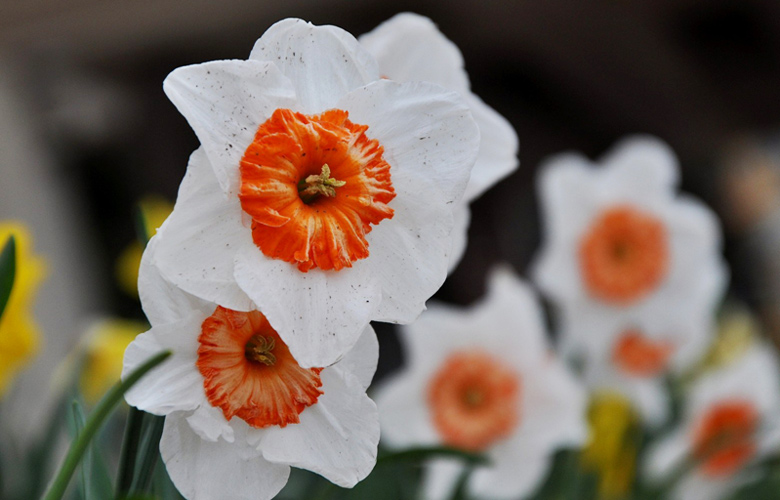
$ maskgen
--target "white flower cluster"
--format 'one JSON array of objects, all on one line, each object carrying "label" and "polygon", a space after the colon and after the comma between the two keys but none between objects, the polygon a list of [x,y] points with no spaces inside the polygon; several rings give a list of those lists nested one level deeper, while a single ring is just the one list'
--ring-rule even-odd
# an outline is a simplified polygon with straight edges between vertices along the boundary
[{"label": "white flower cluster", "polygon": [[[542,167],[538,185],[544,217],[543,245],[531,269],[533,281],[553,305],[558,349],[550,341],[543,311],[533,289],[504,266],[492,270],[485,300],[466,310],[436,303],[415,322],[465,251],[470,202],[517,167],[518,138],[509,123],[471,92],[460,52],[427,18],[402,13],[357,40],[342,29],[289,19],[276,23],[258,39],[247,60],[215,61],[176,69],[165,79],[164,90],[197,134],[202,146],[193,153],[173,211],[144,251],[139,280],[140,299],[152,326],[125,351],[125,375],[161,349],[170,349],[174,355],[126,394],[129,404],[167,418],[160,447],[170,477],[187,499],[271,499],[285,486],[291,466],[314,471],[341,487],[352,487],[368,475],[376,462],[380,430],[388,447],[447,446],[486,456],[464,485],[473,497],[511,499],[533,494],[550,471],[556,449],[588,446],[587,398],[610,392],[626,399],[653,432],[669,422],[672,414],[668,379],[687,380],[680,428],[651,448],[642,470],[650,477],[664,478],[681,463],[691,464],[691,474],[674,489],[680,499],[716,498],[733,488],[745,466],[761,458],[777,440],[780,394],[777,361],[766,345],[754,344],[739,359],[688,383],[712,344],[716,311],[729,275],[720,253],[720,230],[716,218],[701,202],[676,193],[680,174],[674,154],[661,141],[643,136],[623,141],[597,165],[574,153],[555,157]],[[400,323],[407,365],[377,388],[377,405],[367,396],[380,350],[369,321]],[[424,498],[448,499],[467,468],[459,458],[438,458],[425,464]]]}]

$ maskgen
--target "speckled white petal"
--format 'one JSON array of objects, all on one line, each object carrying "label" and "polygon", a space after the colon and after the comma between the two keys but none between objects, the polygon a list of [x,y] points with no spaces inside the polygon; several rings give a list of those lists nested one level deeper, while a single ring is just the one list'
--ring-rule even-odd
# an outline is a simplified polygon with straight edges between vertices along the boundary
[{"label": "speckled white petal", "polygon": [[240,246],[247,245],[254,247],[251,237],[251,230],[242,224],[242,213],[238,198],[225,198],[202,148],[195,151],[190,159],[187,172],[181,184],[177,201],[172,213],[158,231],[154,257],[156,265],[165,278],[184,290],[198,297],[231,309],[245,311],[253,309],[252,303],[236,282],[234,275],[234,255]]},{"label": "speckled white petal", "polygon": [[194,432],[180,414],[171,414],[166,419],[160,446],[162,457],[172,481],[181,494],[189,500],[215,500],[220,499],[243,500],[270,500],[285,486],[289,475],[289,466],[271,463],[263,459],[257,451],[244,443],[228,443],[221,440],[214,442],[204,441]]},{"label": "speckled white petal", "polygon": [[379,421],[376,406],[366,395],[361,383],[354,377],[327,368],[321,372],[323,393],[316,404],[305,409],[300,416],[300,424],[279,428],[269,428],[261,445],[264,458],[275,463],[283,463],[313,471],[342,487],[351,487],[368,475],[375,465],[379,438]]},{"label": "speckled white petal", "polygon": [[233,429],[230,424],[225,418],[221,409],[213,407],[208,403],[204,403],[190,415],[185,418],[194,432],[198,434],[201,438],[208,441],[215,442],[220,438],[225,441],[230,443],[234,442],[235,438]]},{"label": "speckled white petal", "polygon": [[268,62],[233,60],[226,60],[181,67],[170,73],[163,83],[163,88],[169,98],[191,125],[204,148],[222,188],[228,195],[236,196],[239,188],[239,163],[246,149],[252,141],[259,126],[266,121],[276,108],[294,108],[296,103],[294,90],[291,83],[274,64]]},{"label": "speckled white petal", "polygon": [[299,19],[286,19],[271,26],[256,42],[249,59],[260,61],[269,61],[276,65],[290,80],[294,86],[300,110],[309,114],[318,113],[336,107],[337,100],[346,93],[379,78],[376,62],[351,34],[335,26],[316,26]]},{"label": "speckled white petal", "polygon": [[367,325],[357,342],[345,355],[342,359],[332,366],[332,368],[349,374],[358,380],[365,390],[369,387],[376,371],[379,354],[379,346],[377,337],[372,327]]},{"label": "speckled white petal", "polygon": [[507,176],[517,169],[519,162],[517,156],[519,148],[519,140],[516,132],[510,123],[501,115],[475,95],[467,92],[464,97],[471,110],[480,132],[481,141],[477,158],[468,185],[464,194],[464,200],[469,202],[477,198],[499,181]]},{"label": "speckled white petal", "polygon": [[452,272],[457,267],[466,251],[468,243],[468,229],[470,224],[471,212],[467,204],[460,204],[454,209],[453,216],[454,225],[451,233],[452,245],[450,252],[450,258],[448,266],[448,272]]},{"label": "speckled white petal", "polygon": [[145,411],[159,415],[165,415],[176,410],[190,410],[205,402],[203,387],[203,379],[196,367],[198,341],[201,325],[206,315],[196,313],[181,321],[155,326],[150,331],[140,334],[125,350],[122,379],[152,356],[166,349],[170,349],[174,353],[168,359],[148,373],[125,394],[125,398],[129,404]]},{"label": "speckled white petal", "polygon": [[381,76],[398,81],[429,81],[460,92],[468,91],[469,83],[462,55],[457,46],[443,35],[432,21],[426,17],[411,13],[401,13],[386,21],[370,32],[360,36],[358,41],[376,58]]},{"label": "speckled white petal", "polygon": [[661,196],[673,196],[673,189],[679,184],[679,165],[675,154],[666,143],[652,136],[630,136],[619,141],[600,161],[609,171],[609,175],[619,179],[620,184],[638,192],[652,191]]},{"label": "speckled white petal", "polygon": [[376,390],[372,393],[379,409],[383,444],[395,448],[400,448],[422,446],[431,446],[440,444],[441,440],[432,424],[425,395],[428,379],[418,373],[404,371],[385,380],[377,386]]},{"label": "speckled white petal", "polygon": [[214,304],[200,299],[183,291],[164,278],[154,263],[158,239],[155,235],[149,242],[143,255],[139,269],[138,288],[140,300],[146,317],[152,325],[176,322],[187,317],[194,311],[213,312]]},{"label": "speckled white petal", "polygon": [[456,93],[426,82],[400,83],[382,80],[360,88],[344,96],[338,103],[337,108],[348,110],[352,122],[368,125],[367,136],[377,139],[384,148],[384,158],[391,166],[391,177],[399,197],[402,196],[401,173],[405,175],[403,183],[414,178],[409,175],[425,178],[443,193],[446,202],[458,202],[462,197],[477,155],[480,140],[479,131],[466,102]]},{"label": "speckled white petal", "polygon": [[422,483],[422,489],[424,493],[423,498],[427,500],[446,500],[451,499],[458,481],[465,468],[463,462],[457,459],[434,459],[427,462],[424,467],[425,471]]},{"label": "speckled white petal", "polygon": [[366,263],[370,270],[371,277],[381,289],[382,298],[370,318],[374,320],[398,323],[409,323],[415,320],[425,308],[425,303],[441,286],[446,278],[452,245],[449,236],[453,226],[452,209],[434,187],[424,179],[419,179],[416,183],[403,186],[398,175],[395,184],[398,195],[391,205],[395,211],[393,219],[379,224],[368,236],[370,255]]},{"label": "speckled white petal", "polygon": [[266,258],[256,247],[244,247],[236,255],[235,279],[240,287],[251,297],[288,346],[296,361],[303,367],[322,367],[329,366],[340,359],[359,339],[380,299],[381,293],[363,260],[355,262],[352,268],[335,272],[316,269],[303,273],[296,266],[284,261]]}]

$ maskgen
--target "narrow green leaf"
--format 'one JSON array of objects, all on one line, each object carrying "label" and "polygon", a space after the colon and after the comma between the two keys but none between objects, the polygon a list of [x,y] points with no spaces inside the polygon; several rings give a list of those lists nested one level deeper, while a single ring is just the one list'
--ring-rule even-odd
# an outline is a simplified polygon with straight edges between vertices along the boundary
[{"label": "narrow green leaf", "polygon": [[142,377],[148,372],[161,363],[171,355],[171,351],[164,351],[151,358],[135,370],[124,380],[113,386],[99,402],[89,417],[80,435],[72,444],[60,469],[45,496],[43,500],[53,500],[62,498],[72,475],[79,463],[91,440],[116,405],[123,397],[124,393],[128,390]]},{"label": "narrow green leaf", "polygon": [[145,412],[136,408],[131,407],[128,414],[117,476],[116,499],[122,498],[129,493],[133,480],[140,441],[140,438]]},{"label": "narrow green leaf", "polygon": [[159,445],[163,430],[165,417],[145,413],[141,441],[139,447],[134,477],[130,489],[130,494],[143,494],[150,493],[150,488],[154,470],[156,464],[159,456]]},{"label": "narrow green leaf", "polygon": [[14,283],[16,271],[16,243],[15,238],[12,234],[8,239],[0,252],[0,317],[1,317],[9,300]]},{"label": "narrow green leaf", "polygon": [[[92,483],[90,474],[92,469],[93,462],[92,447],[89,447],[85,452],[83,461],[80,467],[79,481],[79,489],[82,497],[86,500],[91,500],[90,487]],[[82,407],[78,400],[74,399],[71,404],[72,430],[73,440],[77,439],[82,432],[85,424],[86,418]]]}]

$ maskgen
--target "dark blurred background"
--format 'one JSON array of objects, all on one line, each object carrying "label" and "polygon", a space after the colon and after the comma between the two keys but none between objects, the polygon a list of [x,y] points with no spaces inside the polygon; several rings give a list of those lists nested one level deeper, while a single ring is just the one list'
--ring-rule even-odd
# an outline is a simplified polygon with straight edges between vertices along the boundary
[{"label": "dark blurred background", "polygon": [[[650,133],[668,142],[681,158],[684,190],[704,199],[725,220],[727,257],[732,267],[732,294],[759,310],[771,332],[779,328],[780,265],[774,251],[780,239],[780,187],[775,130],[780,122],[780,3],[775,0],[633,0],[436,1],[428,0],[317,1],[95,0],[2,0],[0,23],[0,90],[6,103],[0,129],[0,197],[12,196],[16,204],[0,204],[0,217],[25,217],[24,202],[39,206],[46,195],[35,187],[54,178],[55,198],[69,208],[53,204],[39,218],[52,229],[36,229],[41,253],[56,252],[68,235],[79,235],[66,267],[81,270],[59,293],[75,292],[76,281],[92,280],[80,297],[94,297],[81,308],[128,316],[139,315],[136,301],[119,290],[113,278],[114,261],[134,236],[133,206],[143,196],[154,192],[173,200],[190,152],[199,145],[189,126],[163,94],[161,84],[167,73],[178,66],[215,59],[246,58],[253,44],[268,26],[283,17],[300,17],[316,24],[335,24],[359,36],[398,12],[411,11],[429,16],[462,50],[474,91],[515,126],[521,142],[519,170],[474,203],[469,245],[464,260],[437,295],[440,299],[467,305],[482,295],[486,270],[496,261],[507,261],[523,274],[539,243],[537,203],[534,187],[535,170],[543,157],[564,150],[577,150],[596,158],[625,134]],[[383,348],[383,371],[397,362],[396,346],[388,335]],[[25,132],[24,146],[10,161],[6,153],[21,143],[12,136]],[[14,183],[24,169],[33,179]],[[63,231],[62,241],[50,236],[56,230]]]}]

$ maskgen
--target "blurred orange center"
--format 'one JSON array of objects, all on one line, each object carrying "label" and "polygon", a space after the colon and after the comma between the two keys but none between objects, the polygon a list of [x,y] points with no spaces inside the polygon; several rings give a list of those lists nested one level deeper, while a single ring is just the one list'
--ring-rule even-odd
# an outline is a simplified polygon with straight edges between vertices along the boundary
[{"label": "blurred orange center", "polygon": [[751,402],[738,400],[719,403],[712,406],[699,422],[694,431],[693,440],[694,445],[693,452],[694,458],[701,463],[701,468],[704,473],[711,476],[728,476],[742,467],[756,453],[755,433],[759,424],[759,415],[757,410]]},{"label": "blurred orange center", "polygon": [[204,379],[204,386],[207,398],[213,406],[221,408],[227,420],[236,415],[253,427],[260,428],[275,425],[283,427],[291,423],[299,423],[299,414],[307,407],[316,403],[321,392],[320,368],[304,369],[299,366],[280,337],[260,311],[238,312],[218,306],[213,314],[203,322],[199,342],[197,366]]},{"label": "blurred orange center", "polygon": [[620,304],[630,303],[640,298],[657,287],[664,277],[668,268],[669,254],[666,230],[662,222],[655,217],[637,210],[629,206],[617,206],[603,212],[593,223],[581,240],[579,250],[579,260],[585,285],[589,292],[605,301]]},{"label": "blurred orange center", "polygon": [[457,352],[449,356],[428,384],[428,401],[435,427],[447,445],[474,451],[485,449],[496,441],[509,435],[518,424],[520,419],[521,382],[518,374],[493,356],[478,352]]},{"label": "blurred orange center", "polygon": [[634,329],[628,329],[621,333],[614,344],[612,354],[612,362],[626,374],[636,377],[650,377],[658,375],[665,371],[674,348],[670,341],[655,341],[644,336],[641,331]]},{"label": "blurred orange center", "polygon": [[252,233],[255,244],[267,256],[296,264],[304,272],[314,268],[337,270],[351,266],[354,261],[369,256],[367,236],[372,225],[393,217],[393,210],[387,205],[395,196],[390,177],[390,166],[383,158],[383,147],[374,139],[369,139],[365,133],[368,127],[350,122],[347,111],[330,110],[318,115],[306,115],[286,109],[277,109],[269,119],[259,127],[252,143],[245,152],[240,164],[241,184],[239,196],[243,210],[252,217]]}]

